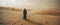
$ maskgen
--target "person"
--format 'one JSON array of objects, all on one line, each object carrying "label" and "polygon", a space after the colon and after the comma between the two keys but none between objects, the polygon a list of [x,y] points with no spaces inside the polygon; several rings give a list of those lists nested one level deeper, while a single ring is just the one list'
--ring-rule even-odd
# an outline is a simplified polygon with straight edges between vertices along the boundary
[{"label": "person", "polygon": [[26,8],[24,8],[23,13],[23,19],[26,20],[27,18],[27,12]]}]

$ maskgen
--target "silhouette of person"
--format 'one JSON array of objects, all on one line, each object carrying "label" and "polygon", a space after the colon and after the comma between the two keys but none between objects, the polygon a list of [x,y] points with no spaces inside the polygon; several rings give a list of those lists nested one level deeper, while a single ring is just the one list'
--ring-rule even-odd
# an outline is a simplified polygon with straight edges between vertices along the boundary
[{"label": "silhouette of person", "polygon": [[23,19],[26,20],[27,16],[27,12],[26,8],[24,8],[23,13]]}]

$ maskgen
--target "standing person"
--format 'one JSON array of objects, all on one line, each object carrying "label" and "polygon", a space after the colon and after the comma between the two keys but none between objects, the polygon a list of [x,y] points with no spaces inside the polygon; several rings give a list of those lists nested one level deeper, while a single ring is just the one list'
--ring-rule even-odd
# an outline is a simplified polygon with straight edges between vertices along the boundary
[{"label": "standing person", "polygon": [[24,8],[23,13],[23,19],[26,20],[27,18],[27,12],[26,8]]}]

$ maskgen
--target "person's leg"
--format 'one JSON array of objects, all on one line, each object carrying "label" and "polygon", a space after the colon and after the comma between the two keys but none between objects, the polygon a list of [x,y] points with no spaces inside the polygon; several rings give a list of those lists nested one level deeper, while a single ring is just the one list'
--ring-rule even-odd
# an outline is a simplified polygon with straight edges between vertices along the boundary
[{"label": "person's leg", "polygon": [[24,15],[23,19],[26,20],[26,15]]}]

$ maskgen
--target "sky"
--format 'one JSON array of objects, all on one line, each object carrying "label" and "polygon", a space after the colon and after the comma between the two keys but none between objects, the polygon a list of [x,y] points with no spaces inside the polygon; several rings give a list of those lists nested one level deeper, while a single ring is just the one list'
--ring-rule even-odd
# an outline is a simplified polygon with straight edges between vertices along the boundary
[{"label": "sky", "polygon": [[58,2],[57,4],[58,0],[0,0],[0,7],[10,7],[23,8],[29,8],[33,9],[40,8],[56,8],[58,4]]}]

